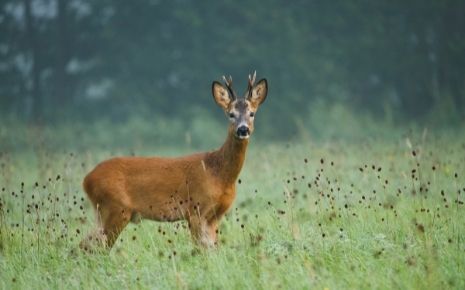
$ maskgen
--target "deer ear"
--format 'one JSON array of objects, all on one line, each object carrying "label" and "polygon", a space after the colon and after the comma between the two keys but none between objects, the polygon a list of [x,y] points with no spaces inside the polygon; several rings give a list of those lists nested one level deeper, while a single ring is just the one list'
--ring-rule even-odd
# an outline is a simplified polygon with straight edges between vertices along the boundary
[{"label": "deer ear", "polygon": [[248,98],[248,99],[254,107],[257,107],[265,101],[267,94],[268,90],[267,81],[266,79],[262,79],[254,86],[251,93]]},{"label": "deer ear", "polygon": [[212,84],[212,93],[215,101],[219,106],[225,110],[227,109],[231,101],[231,97],[227,89],[220,83],[216,81],[215,80]]}]

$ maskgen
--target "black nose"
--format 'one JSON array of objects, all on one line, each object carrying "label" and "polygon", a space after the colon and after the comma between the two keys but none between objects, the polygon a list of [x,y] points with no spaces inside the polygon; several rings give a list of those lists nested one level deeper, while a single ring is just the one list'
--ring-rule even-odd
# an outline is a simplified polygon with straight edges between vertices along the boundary
[{"label": "black nose", "polygon": [[237,135],[241,137],[244,137],[249,135],[250,131],[248,127],[244,125],[240,126],[237,130]]}]

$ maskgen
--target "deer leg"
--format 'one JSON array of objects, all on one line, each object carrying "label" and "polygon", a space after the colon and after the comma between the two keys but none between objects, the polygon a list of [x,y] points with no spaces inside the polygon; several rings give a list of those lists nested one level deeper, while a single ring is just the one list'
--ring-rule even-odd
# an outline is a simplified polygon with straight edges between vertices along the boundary
[{"label": "deer leg", "polygon": [[218,245],[217,237],[218,231],[218,220],[212,220],[214,221],[210,221],[207,225],[207,230],[209,238],[209,240],[213,242],[213,245]]},{"label": "deer leg", "polygon": [[95,247],[102,247],[111,249],[117,238],[121,232],[129,222],[132,215],[132,212],[117,204],[111,203],[102,206],[98,205],[96,207],[97,222],[98,226],[97,229],[90,233],[80,244],[80,248],[86,251],[93,251]]},{"label": "deer leg", "polygon": [[107,243],[107,239],[103,231],[101,209],[100,204],[97,204],[92,201],[95,212],[96,220],[97,227],[93,230],[80,242],[79,247],[83,250],[87,252],[94,252],[95,248],[100,248],[100,249],[105,247]]},{"label": "deer leg", "polygon": [[215,246],[218,245],[218,230],[219,224],[222,218],[225,214],[228,208],[226,207],[221,206],[221,207],[216,208],[212,213],[208,220],[207,227],[207,231],[209,238],[210,242],[211,240]]},{"label": "deer leg", "polygon": [[216,233],[214,230],[213,232],[215,235],[212,237],[212,231],[207,220],[203,217],[191,217],[189,220],[189,227],[194,241],[202,246],[207,248],[215,246],[216,239]]},{"label": "deer leg", "polygon": [[103,229],[100,227],[98,227],[92,231],[81,241],[79,245],[80,249],[81,249],[87,252],[94,252],[96,248],[100,249],[105,247],[106,243],[106,237],[103,233]]},{"label": "deer leg", "polygon": [[132,216],[132,212],[126,208],[116,204],[113,204],[105,209],[105,213],[102,212],[102,219],[103,233],[106,238],[106,247],[110,248],[113,246],[119,235],[129,222]]}]

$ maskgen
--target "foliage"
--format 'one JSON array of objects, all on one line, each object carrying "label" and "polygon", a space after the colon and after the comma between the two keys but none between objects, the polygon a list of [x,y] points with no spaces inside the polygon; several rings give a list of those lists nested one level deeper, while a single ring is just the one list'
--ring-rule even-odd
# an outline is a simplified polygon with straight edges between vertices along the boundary
[{"label": "foliage", "polygon": [[210,82],[224,74],[233,74],[237,90],[245,89],[246,74],[255,69],[270,80],[270,97],[267,105],[276,113],[264,117],[268,123],[279,115],[281,129],[292,127],[294,118],[305,118],[306,108],[316,100],[322,99],[329,103],[342,101],[357,111],[362,110],[383,118],[389,105],[394,120],[420,120],[431,115],[432,108],[440,106],[444,99],[451,100],[457,109],[454,117],[445,121],[463,120],[464,105],[465,43],[464,2],[459,0],[435,1],[291,1],[244,1],[142,0],[138,1],[40,0],[4,0],[0,5],[0,104],[2,113],[50,122],[68,120],[95,120],[104,115],[119,120],[146,113],[165,117],[188,115],[192,106],[206,107],[210,100]]}]

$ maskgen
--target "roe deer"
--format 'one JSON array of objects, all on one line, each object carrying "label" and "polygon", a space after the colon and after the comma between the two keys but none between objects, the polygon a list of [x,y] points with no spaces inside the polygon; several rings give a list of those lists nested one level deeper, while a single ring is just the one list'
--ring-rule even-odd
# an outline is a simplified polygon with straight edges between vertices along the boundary
[{"label": "roe deer", "polygon": [[96,211],[98,226],[97,232],[91,234],[81,242],[80,248],[91,251],[96,242],[107,248],[111,248],[119,235],[128,223],[137,217],[159,221],[170,221],[187,220],[193,239],[202,246],[209,247],[217,245],[217,230],[220,220],[231,206],[236,196],[235,184],[244,162],[248,139],[254,128],[254,116],[260,104],[265,100],[268,90],[266,78],[255,84],[256,72],[248,79],[248,87],[244,97],[238,97],[232,87],[232,78],[227,79],[223,76],[225,86],[215,80],[212,84],[212,93],[215,101],[225,112],[230,121],[227,137],[223,146],[215,151],[201,153],[175,158],[151,157],[120,157],[107,160],[97,165],[84,179],[83,186]]}]

